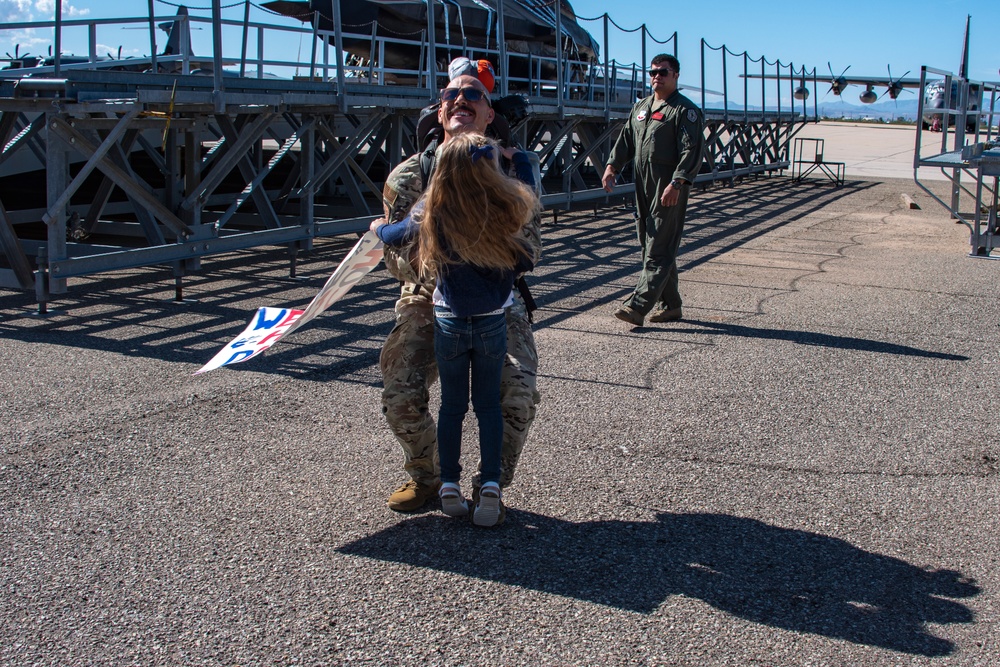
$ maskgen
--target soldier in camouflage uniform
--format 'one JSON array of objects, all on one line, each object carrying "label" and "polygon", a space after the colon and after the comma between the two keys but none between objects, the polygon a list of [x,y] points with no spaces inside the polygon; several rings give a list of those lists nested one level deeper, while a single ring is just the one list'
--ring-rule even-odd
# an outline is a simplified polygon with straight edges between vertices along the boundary
[{"label": "soldier in camouflage uniform", "polygon": [[[380,362],[384,386],[382,396],[383,412],[404,453],[404,468],[411,478],[389,497],[388,506],[397,511],[415,511],[436,495],[439,479],[435,422],[428,409],[429,388],[437,379],[433,340],[434,320],[432,298],[434,278],[417,275],[410,260],[412,246],[397,250],[385,248],[385,264],[392,275],[403,282],[400,297],[395,306],[396,324],[383,346]],[[501,396],[504,426],[500,485],[504,487],[510,484],[540,398],[536,388],[537,354],[525,304],[515,290],[514,305],[506,310],[508,351],[502,377]],[[459,76],[447,87],[480,90],[485,94],[475,101],[465,99],[464,93],[453,100],[443,100],[438,115],[444,129],[444,141],[457,134],[470,131],[482,133],[494,117],[487,90],[479,80],[471,76]],[[425,188],[420,161],[421,153],[404,161],[388,175],[384,190],[385,218],[391,222],[404,219]],[[540,222],[537,218],[523,232],[535,250],[533,260],[537,263],[541,251]],[[478,488],[478,473],[472,485]]]},{"label": "soldier in camouflage uniform", "polygon": [[672,55],[660,54],[652,58],[650,74],[654,94],[635,104],[615,144],[603,176],[605,190],[612,191],[616,176],[630,160],[634,161],[637,234],[642,251],[642,266],[637,286],[621,308],[614,313],[615,317],[640,327],[646,315],[654,309],[650,322],[667,322],[681,319],[682,314],[676,260],[682,234],[690,186],[702,165],[704,140],[702,111],[678,91],[679,63]]}]

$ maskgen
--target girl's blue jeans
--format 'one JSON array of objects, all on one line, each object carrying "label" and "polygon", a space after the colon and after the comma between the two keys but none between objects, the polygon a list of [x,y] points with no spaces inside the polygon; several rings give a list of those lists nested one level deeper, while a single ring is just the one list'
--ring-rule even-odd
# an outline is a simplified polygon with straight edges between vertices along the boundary
[{"label": "girl's blue jeans", "polygon": [[471,376],[471,402],[478,421],[480,439],[481,479],[483,483],[491,481],[499,483],[500,478],[503,425],[500,396],[501,375],[507,348],[506,319],[504,314],[463,317],[445,317],[438,315],[442,310],[436,308],[434,344],[441,387],[441,405],[438,422],[438,444],[440,464],[440,477],[443,482],[459,482],[461,471],[460,463],[462,426],[469,402]]}]

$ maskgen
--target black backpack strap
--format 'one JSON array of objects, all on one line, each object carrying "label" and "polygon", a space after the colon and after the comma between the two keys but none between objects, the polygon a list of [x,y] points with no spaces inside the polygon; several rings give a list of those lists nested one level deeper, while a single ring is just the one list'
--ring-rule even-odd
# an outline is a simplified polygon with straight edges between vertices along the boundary
[{"label": "black backpack strap", "polygon": [[494,114],[494,120],[486,127],[486,135],[494,139],[503,146],[514,146],[516,143],[511,132],[509,124],[505,117],[499,114]]},{"label": "black backpack strap", "polygon": [[440,101],[424,108],[420,111],[416,125],[416,145],[419,150],[423,151],[434,141],[440,142],[443,137],[443,129],[438,119],[437,113],[440,107]]},{"label": "black backpack strap", "polygon": [[427,188],[436,166],[436,150],[439,143],[434,139],[420,155],[419,162],[420,173],[423,189]]},{"label": "black backpack strap", "polygon": [[537,305],[532,296],[529,289],[524,276],[520,276],[514,283],[524,302],[528,317],[529,323],[533,323],[533,317],[532,313],[537,309]]}]

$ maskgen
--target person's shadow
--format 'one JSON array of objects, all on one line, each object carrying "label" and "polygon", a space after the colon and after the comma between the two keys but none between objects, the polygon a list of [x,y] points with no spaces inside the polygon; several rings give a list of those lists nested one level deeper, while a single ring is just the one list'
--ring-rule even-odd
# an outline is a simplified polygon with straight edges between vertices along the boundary
[{"label": "person's shadow", "polygon": [[346,554],[425,567],[571,597],[639,613],[650,614],[671,595],[694,597],[736,616],[773,627],[821,635],[922,656],[941,656],[953,653],[954,643],[927,633],[926,623],[970,623],[974,616],[966,606],[950,599],[975,596],[980,588],[954,570],[925,570],[898,559],[864,551],[842,540],[799,530],[780,528],[751,519],[715,514],[659,514],[656,522],[603,521],[575,523],[511,509],[504,528],[478,531],[460,520],[434,515],[418,516],[337,549]]}]

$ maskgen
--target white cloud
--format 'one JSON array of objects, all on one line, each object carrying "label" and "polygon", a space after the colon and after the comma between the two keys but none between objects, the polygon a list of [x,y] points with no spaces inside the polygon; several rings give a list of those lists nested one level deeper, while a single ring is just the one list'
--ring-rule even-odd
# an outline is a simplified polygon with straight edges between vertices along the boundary
[{"label": "white cloud", "polygon": [[[0,0],[0,24],[54,20],[54,0]],[[0,29],[0,53],[6,51],[13,54],[17,48],[20,54],[28,51],[44,55],[52,42],[52,29],[38,30],[31,29],[14,31]],[[68,0],[62,0],[62,15],[64,19],[80,18],[89,14],[89,9],[79,9]]]},{"label": "white cloud", "polygon": [[28,54],[41,55],[45,55],[47,47],[52,43],[51,37],[42,34],[38,31],[19,31],[18,33],[12,34],[9,43],[5,39],[0,45],[0,53],[17,54],[22,56]]},{"label": "white cloud", "polygon": [[136,48],[122,48],[117,45],[114,46],[101,43],[97,45],[96,50],[97,55],[101,57],[110,56],[116,59],[119,58],[119,49],[121,48],[120,57],[123,58],[133,57],[141,55],[140,50]]},{"label": "white cloud", "polygon": [[7,23],[29,21],[34,19],[32,12],[34,4],[32,0],[0,0],[0,22]]},{"label": "white cloud", "polygon": [[[54,20],[55,0],[0,0],[0,22],[22,22],[48,20]],[[82,9],[75,6],[68,0],[62,0],[62,14],[64,18],[78,18],[89,14],[89,9]]]},{"label": "white cloud", "polygon": [[[62,0],[62,16],[65,18],[74,18],[84,16],[89,14],[89,9],[80,9],[75,7],[67,0]],[[55,4],[54,0],[37,0],[36,7],[41,16],[49,18],[54,18],[54,14]]]}]

